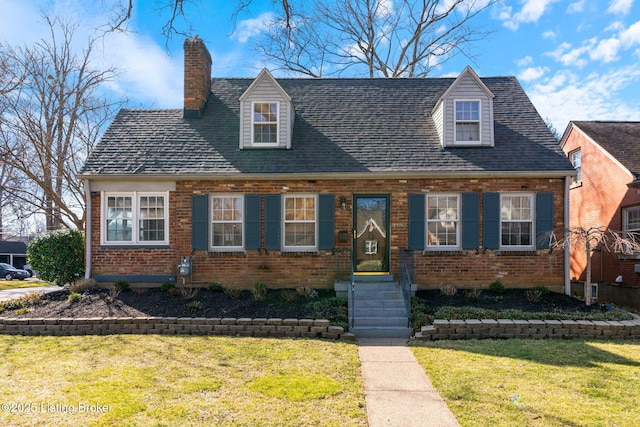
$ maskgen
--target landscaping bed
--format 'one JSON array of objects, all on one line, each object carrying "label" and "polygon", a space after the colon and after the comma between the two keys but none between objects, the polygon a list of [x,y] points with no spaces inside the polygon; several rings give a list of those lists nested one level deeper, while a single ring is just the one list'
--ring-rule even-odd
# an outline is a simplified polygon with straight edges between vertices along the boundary
[{"label": "landscaping bed", "polygon": [[460,320],[469,319],[555,320],[629,320],[633,318],[628,313],[609,304],[594,303],[589,307],[583,301],[567,295],[547,291],[542,288],[536,290],[518,289],[503,289],[498,292],[493,292],[486,289],[479,293],[467,290],[419,290],[412,302],[413,320],[414,329],[432,323],[434,319]]},{"label": "landscaping bed", "polygon": [[309,318],[330,320],[333,325],[346,327],[346,299],[337,299],[333,290],[318,290],[316,296],[306,296],[299,294],[294,290],[267,290],[263,300],[256,300],[250,291],[227,292],[220,290],[199,289],[193,297],[186,299],[177,292],[171,293],[154,288],[124,290],[115,296],[111,290],[103,289],[85,291],[74,298],[70,298],[70,292],[64,289],[43,296],[39,300],[32,298],[32,303],[28,304],[28,310],[20,309],[6,309],[0,313],[2,317],[41,318],[142,317],[194,317],[217,318]]}]

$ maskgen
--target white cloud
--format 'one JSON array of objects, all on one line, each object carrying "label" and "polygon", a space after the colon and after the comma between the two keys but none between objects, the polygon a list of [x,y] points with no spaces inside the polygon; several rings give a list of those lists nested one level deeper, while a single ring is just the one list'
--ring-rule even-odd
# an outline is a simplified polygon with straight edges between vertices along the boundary
[{"label": "white cloud", "polygon": [[608,7],[607,12],[613,14],[621,14],[625,15],[629,13],[633,4],[633,0],[611,0]]},{"label": "white cloud", "polygon": [[625,30],[621,31],[620,36],[621,43],[626,47],[629,47],[636,44],[640,44],[640,20]]},{"label": "white cloud", "polygon": [[271,12],[267,12],[260,15],[256,18],[243,20],[238,23],[237,28],[232,34],[232,38],[242,43],[246,43],[250,38],[264,31],[268,26],[274,22],[276,16]]},{"label": "white cloud", "polygon": [[541,78],[545,73],[550,70],[546,67],[529,67],[524,70],[518,75],[518,79],[525,82],[529,82]]},{"label": "white cloud", "polygon": [[543,14],[549,10],[552,4],[559,0],[524,0],[524,5],[520,11],[507,17],[505,14],[504,26],[512,30],[517,30],[522,23],[535,23],[541,18]]},{"label": "white cloud", "polygon": [[614,61],[618,59],[618,52],[620,48],[620,41],[615,38],[610,38],[599,41],[595,48],[589,51],[589,55],[592,60],[598,60],[602,61],[606,63]]},{"label": "white cloud", "polygon": [[571,14],[576,13],[582,12],[584,10],[585,4],[585,0],[580,0],[570,4],[567,8],[567,13]]},{"label": "white cloud", "polygon": [[556,33],[553,31],[550,30],[543,32],[541,35],[543,39],[555,40],[556,36]]},{"label": "white cloud", "polygon": [[574,73],[568,70],[560,70],[545,80],[527,87],[526,91],[542,117],[550,117],[557,128],[562,132],[570,120],[638,120],[640,116],[640,104],[631,105],[622,101],[623,96],[622,92],[631,90],[640,84],[640,63],[635,63],[619,69],[603,73],[592,73],[586,76]]},{"label": "white cloud", "polygon": [[580,56],[588,52],[589,47],[585,46],[572,49],[570,43],[563,42],[554,51],[543,54],[551,57],[566,67],[574,67],[583,68],[588,62]]},{"label": "white cloud", "polygon": [[524,67],[531,64],[533,62],[533,58],[530,56],[526,56],[522,58],[515,61],[517,62],[514,63],[520,67]]}]

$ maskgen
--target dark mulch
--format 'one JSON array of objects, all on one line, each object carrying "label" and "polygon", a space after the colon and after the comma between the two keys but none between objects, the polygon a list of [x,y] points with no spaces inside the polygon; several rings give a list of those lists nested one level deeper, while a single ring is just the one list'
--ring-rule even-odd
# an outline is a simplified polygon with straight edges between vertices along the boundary
[{"label": "dark mulch", "polygon": [[469,306],[479,308],[499,311],[506,310],[519,310],[527,312],[555,312],[559,311],[574,312],[597,312],[610,307],[603,307],[599,304],[587,306],[584,301],[563,294],[552,292],[542,295],[539,301],[533,303],[527,299],[526,290],[522,289],[505,289],[504,293],[498,294],[485,289],[477,300],[471,301],[467,298],[465,290],[459,290],[455,296],[445,296],[438,290],[429,290],[419,291],[415,294],[429,310],[429,312],[434,312],[442,306],[465,307]]},{"label": "dark mulch", "polygon": [[277,290],[269,290],[264,301],[255,301],[250,291],[245,291],[237,298],[232,298],[224,292],[202,289],[189,301],[178,295],[172,295],[157,288],[151,288],[143,291],[135,290],[122,291],[116,298],[110,298],[108,290],[87,291],[78,301],[68,302],[69,291],[59,291],[43,296],[41,303],[30,307],[30,312],[17,315],[15,310],[8,310],[0,314],[4,317],[39,318],[66,317],[74,318],[81,317],[129,317],[152,316],[162,317],[259,318],[321,318],[338,317],[342,314],[339,308],[346,305],[346,301],[337,299],[333,291],[318,291],[318,296],[314,298],[299,296],[293,301],[286,301]]}]

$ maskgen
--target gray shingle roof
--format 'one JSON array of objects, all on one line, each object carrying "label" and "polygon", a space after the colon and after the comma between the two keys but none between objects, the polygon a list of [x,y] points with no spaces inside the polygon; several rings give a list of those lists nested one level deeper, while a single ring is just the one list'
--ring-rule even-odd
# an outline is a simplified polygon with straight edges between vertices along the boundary
[{"label": "gray shingle roof", "polygon": [[635,179],[640,178],[640,122],[604,121],[573,121],[572,123],[582,130],[586,134],[614,157],[634,175]]},{"label": "gray shingle roof", "polygon": [[212,79],[212,92],[202,118],[183,118],[182,109],[142,110],[125,109],[120,112],[86,161],[80,175],[191,175],[237,173],[308,173],[391,172],[395,173],[573,171],[571,165],[516,79],[512,77],[496,77],[481,79],[495,95],[494,106],[495,148],[441,148],[430,114],[439,98],[453,82],[453,78],[403,79],[277,79],[279,83],[292,99],[296,114],[291,150],[269,149],[239,150],[239,98],[251,83],[252,79]]}]

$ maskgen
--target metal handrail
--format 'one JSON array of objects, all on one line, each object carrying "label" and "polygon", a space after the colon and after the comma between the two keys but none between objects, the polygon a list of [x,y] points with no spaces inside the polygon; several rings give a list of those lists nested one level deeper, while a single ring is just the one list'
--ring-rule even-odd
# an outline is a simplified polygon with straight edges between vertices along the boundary
[{"label": "metal handrail", "polygon": [[414,250],[403,248],[400,251],[399,279],[400,285],[404,299],[407,315],[408,327],[411,327],[411,290],[413,281],[414,267]]},{"label": "metal handrail", "polygon": [[349,286],[348,295],[348,305],[349,327],[350,331],[354,327],[355,315],[355,306],[354,308],[355,300],[354,296],[355,292],[355,278],[353,260],[351,260],[350,282]]}]

